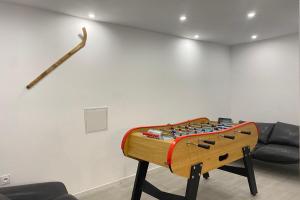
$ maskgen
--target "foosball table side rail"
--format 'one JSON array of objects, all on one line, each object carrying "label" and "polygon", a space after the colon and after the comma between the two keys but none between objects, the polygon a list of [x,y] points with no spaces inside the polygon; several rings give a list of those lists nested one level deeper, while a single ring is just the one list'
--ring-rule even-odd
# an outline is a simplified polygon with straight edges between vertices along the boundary
[{"label": "foosball table side rail", "polygon": [[178,123],[152,126],[144,126],[133,128],[126,132],[124,136],[121,144],[121,148],[125,156],[138,160],[143,160],[168,168],[169,166],[167,162],[167,156],[171,143],[171,141],[158,140],[144,136],[140,133],[146,131],[149,129],[158,129],[162,127],[167,128],[189,123],[194,122],[204,123],[208,123],[211,121],[207,118],[197,118],[195,119],[186,121]]},{"label": "foosball table side rail", "polygon": [[[224,130],[214,132],[198,134],[194,134],[178,137],[172,141],[157,140],[152,138],[147,138],[139,133],[152,128],[170,127],[198,121],[205,122],[209,122],[208,118],[198,118],[175,124],[170,124],[159,126],[147,126],[135,128],[132,129],[127,132],[124,137],[121,145],[124,155],[137,160],[142,160],[169,168],[174,174],[188,178],[190,175],[190,168],[195,164],[202,163],[202,173],[205,173],[242,158],[243,154],[242,148],[248,146],[252,150],[256,145],[258,138],[257,126],[252,122],[246,122]],[[198,148],[195,144],[200,140],[214,141],[216,145],[209,145],[210,149]],[[238,134],[242,131],[245,131],[251,134]]]},{"label": "foosball table side rail", "polygon": [[121,143],[121,148],[124,154],[126,155],[126,143],[128,139],[129,136],[134,132],[140,130],[138,131],[145,129],[155,128],[164,127],[168,127],[177,126],[182,124],[189,123],[196,121],[200,121],[205,123],[209,123],[211,121],[208,118],[204,117],[202,118],[197,118],[190,120],[185,121],[177,123],[171,124],[158,125],[152,126],[142,126],[133,128],[127,131],[124,136]]},{"label": "foosball table side rail", "polygon": [[[190,175],[190,168],[194,165],[198,163],[202,163],[202,172],[203,174],[235,161],[243,158],[243,148],[248,147],[251,152],[255,148],[258,138],[258,132],[256,124],[252,122],[246,122],[225,130],[209,133],[204,133],[200,135],[188,135],[176,138],[170,145],[167,156],[167,163],[172,173],[188,178]],[[216,145],[211,145],[209,150],[204,148],[205,147],[200,148],[195,145],[187,145],[191,143],[195,144],[199,140],[205,140],[214,141]],[[227,135],[230,136],[234,135],[234,139],[228,139],[223,137]],[[240,134],[241,131],[246,131],[251,134]]]}]

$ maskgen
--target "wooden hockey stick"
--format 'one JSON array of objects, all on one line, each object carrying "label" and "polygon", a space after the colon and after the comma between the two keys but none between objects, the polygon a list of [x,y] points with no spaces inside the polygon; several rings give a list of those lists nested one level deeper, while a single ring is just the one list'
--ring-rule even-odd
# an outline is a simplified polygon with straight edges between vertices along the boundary
[{"label": "wooden hockey stick", "polygon": [[46,76],[63,63],[73,55],[85,46],[87,39],[87,32],[85,27],[82,28],[83,34],[82,41],[74,48],[71,50],[52,65],[29,84],[25,87],[28,89],[30,89]]}]

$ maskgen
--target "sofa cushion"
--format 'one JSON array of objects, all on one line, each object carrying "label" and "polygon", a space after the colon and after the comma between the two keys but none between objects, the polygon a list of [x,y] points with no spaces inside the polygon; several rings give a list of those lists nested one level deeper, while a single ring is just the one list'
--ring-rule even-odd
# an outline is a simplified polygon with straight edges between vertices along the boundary
[{"label": "sofa cushion", "polygon": [[7,197],[1,194],[0,195],[0,200],[9,200]]},{"label": "sofa cushion", "polygon": [[299,127],[295,125],[288,124],[280,122],[277,122],[275,126],[269,139],[269,143],[277,144],[288,145],[299,147]]},{"label": "sofa cushion", "polygon": [[17,200],[15,199],[26,200],[52,200],[60,196],[68,194],[68,193],[64,184],[59,182],[49,182],[47,183],[41,183],[25,185],[6,187],[0,187],[0,194],[5,195],[8,199]]},{"label": "sofa cushion", "polygon": [[271,135],[274,125],[273,123],[256,123],[259,133],[259,136],[258,141],[264,144],[268,144],[269,139]]},{"label": "sofa cushion", "polygon": [[258,142],[255,147],[254,151],[255,151],[260,148],[265,146],[266,145],[260,142]]},{"label": "sofa cushion", "polygon": [[274,144],[268,144],[270,145],[265,145],[258,148],[252,153],[253,157],[253,158],[264,161],[279,163],[286,164],[292,164],[299,163],[299,148],[291,146],[282,145]]},{"label": "sofa cushion", "polygon": [[67,194],[65,195],[63,195],[59,197],[54,199],[55,200],[79,200],[77,198],[71,195]]}]

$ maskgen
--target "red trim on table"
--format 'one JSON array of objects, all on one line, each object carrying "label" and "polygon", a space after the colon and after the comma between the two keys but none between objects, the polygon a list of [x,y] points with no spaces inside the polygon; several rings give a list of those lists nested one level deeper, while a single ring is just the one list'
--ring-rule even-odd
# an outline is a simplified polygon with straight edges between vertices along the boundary
[{"label": "red trim on table", "polygon": [[172,124],[157,125],[155,126],[144,126],[133,128],[126,132],[122,140],[121,147],[121,148],[124,154],[124,149],[127,139],[132,132],[138,129],[145,128],[152,128],[166,126],[175,126],[180,124],[189,122],[201,119],[205,119],[209,121],[211,121],[207,118],[195,118],[197,119],[188,120],[183,122]]},{"label": "red trim on table", "polygon": [[150,138],[160,139],[159,138],[161,137],[159,135],[151,133],[145,132],[142,133],[142,134]]},{"label": "red trim on table", "polygon": [[237,126],[230,127],[230,128],[219,131],[203,133],[199,134],[194,134],[181,136],[176,138],[171,144],[168,151],[167,158],[167,163],[171,169],[172,159],[173,151],[174,151],[176,144],[182,140],[183,139],[190,137],[197,136],[202,135],[200,136],[206,135],[219,134],[227,132],[232,130],[236,128],[242,127],[242,126],[250,124],[254,124],[257,130],[258,130],[257,125],[253,122],[244,122],[244,123],[236,125]]}]

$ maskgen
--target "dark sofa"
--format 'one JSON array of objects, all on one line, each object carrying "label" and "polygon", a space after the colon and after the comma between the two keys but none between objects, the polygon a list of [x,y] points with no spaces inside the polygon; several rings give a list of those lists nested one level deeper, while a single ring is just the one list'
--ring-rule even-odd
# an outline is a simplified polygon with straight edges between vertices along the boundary
[{"label": "dark sofa", "polygon": [[278,122],[276,123],[256,123],[258,128],[259,134],[259,140],[257,145],[255,149],[252,154],[253,158],[258,160],[276,163],[283,164],[299,164],[299,126]]},{"label": "dark sofa", "polygon": [[69,194],[68,194],[67,190],[64,184],[59,182],[50,182],[46,183],[42,183],[26,185],[15,186],[7,187],[0,188],[0,200],[78,200],[73,196]]}]

